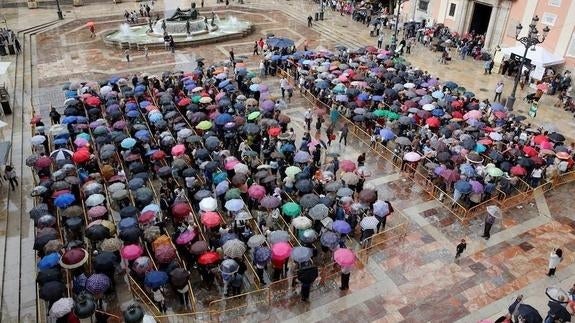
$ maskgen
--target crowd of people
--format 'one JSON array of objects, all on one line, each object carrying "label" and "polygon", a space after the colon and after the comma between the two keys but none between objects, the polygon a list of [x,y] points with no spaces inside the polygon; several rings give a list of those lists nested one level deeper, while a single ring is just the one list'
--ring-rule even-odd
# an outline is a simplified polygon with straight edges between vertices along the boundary
[{"label": "crowd of people", "polygon": [[21,53],[21,46],[19,41],[14,31],[10,29],[4,28],[0,28],[0,56],[11,55],[15,55]]}]

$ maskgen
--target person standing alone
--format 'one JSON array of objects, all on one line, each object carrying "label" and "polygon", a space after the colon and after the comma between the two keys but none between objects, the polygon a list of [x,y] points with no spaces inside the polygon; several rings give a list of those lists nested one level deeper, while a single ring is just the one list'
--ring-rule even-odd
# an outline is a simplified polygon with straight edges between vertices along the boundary
[{"label": "person standing alone", "polygon": [[503,81],[499,81],[496,86],[495,91],[494,103],[495,102],[500,102],[501,100],[501,96],[503,91],[504,85]]},{"label": "person standing alone", "polygon": [[490,237],[490,231],[492,227],[495,222],[496,218],[499,214],[500,210],[498,207],[492,205],[487,207],[487,214],[485,218],[484,227],[484,232],[482,236],[481,237],[485,238],[487,241]]},{"label": "person standing alone", "polygon": [[465,239],[461,239],[461,241],[456,247],[456,252],[455,259],[458,259],[464,251],[466,248],[466,243]]},{"label": "person standing alone", "polygon": [[549,258],[549,265],[548,263],[549,270],[547,274],[547,276],[554,276],[557,267],[562,260],[562,250],[558,248],[552,251]]},{"label": "person standing alone", "polygon": [[5,168],[5,173],[4,178],[9,181],[12,191],[15,191],[15,187],[18,186],[17,176],[16,172],[12,166],[11,165],[7,165]]}]

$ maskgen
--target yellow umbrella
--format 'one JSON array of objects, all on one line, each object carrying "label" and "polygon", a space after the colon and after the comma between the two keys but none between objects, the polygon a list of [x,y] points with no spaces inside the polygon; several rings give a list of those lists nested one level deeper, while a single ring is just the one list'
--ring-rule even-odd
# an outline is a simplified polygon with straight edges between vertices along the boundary
[{"label": "yellow umbrella", "polygon": [[205,121],[201,121],[196,127],[196,129],[204,130],[208,130],[212,128],[212,123],[210,121],[204,120]]}]

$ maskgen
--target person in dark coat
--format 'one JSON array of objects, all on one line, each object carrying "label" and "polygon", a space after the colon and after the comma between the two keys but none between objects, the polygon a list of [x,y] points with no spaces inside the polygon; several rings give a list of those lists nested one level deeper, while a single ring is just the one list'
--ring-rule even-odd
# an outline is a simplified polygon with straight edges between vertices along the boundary
[{"label": "person in dark coat", "polygon": [[571,315],[563,305],[561,302],[565,302],[564,296],[560,295],[558,301],[550,300],[548,303],[549,310],[545,319],[545,322],[571,322]]},{"label": "person in dark coat", "polygon": [[310,266],[301,268],[298,272],[298,279],[301,283],[301,300],[305,302],[309,302],[309,297],[311,286],[318,277],[319,273],[317,266]]}]

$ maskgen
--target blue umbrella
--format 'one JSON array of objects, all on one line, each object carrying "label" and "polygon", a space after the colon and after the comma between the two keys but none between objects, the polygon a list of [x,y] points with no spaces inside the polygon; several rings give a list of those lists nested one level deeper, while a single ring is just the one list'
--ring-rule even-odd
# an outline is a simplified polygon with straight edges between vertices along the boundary
[{"label": "blue umbrella", "polygon": [[432,93],[432,97],[438,99],[442,99],[444,97],[444,93],[440,91],[435,91]]},{"label": "blue umbrella", "polygon": [[132,138],[124,138],[121,143],[121,147],[127,149],[131,149],[136,144],[136,140]]},{"label": "blue umbrella", "polygon": [[319,89],[327,89],[329,86],[329,82],[325,80],[321,80],[323,81],[316,82],[315,87]]},{"label": "blue umbrella", "polygon": [[77,117],[75,116],[67,116],[63,118],[61,122],[63,124],[72,124],[77,122]]},{"label": "blue umbrella", "polygon": [[250,88],[250,91],[254,92],[259,91],[259,84],[254,84],[250,85],[249,90]]},{"label": "blue umbrella", "polygon": [[139,112],[135,110],[131,110],[126,113],[126,116],[131,118],[135,118],[139,116]]},{"label": "blue umbrella", "polygon": [[221,245],[225,244],[227,241],[231,240],[238,239],[238,236],[234,233],[226,233],[221,236],[220,241]]},{"label": "blue umbrella", "polygon": [[345,221],[341,220],[337,220],[332,223],[332,229],[337,232],[342,234],[346,234],[350,232],[351,232],[351,226]]},{"label": "blue umbrella", "polygon": [[454,82],[450,81],[449,81],[445,83],[444,86],[452,90],[453,89],[457,88],[458,86],[458,84]]},{"label": "blue umbrella", "polygon": [[134,89],[135,92],[143,92],[147,89],[146,88],[145,86],[140,84],[141,85],[137,85]]},{"label": "blue umbrella", "polygon": [[119,224],[119,230],[121,231],[129,228],[134,227],[138,225],[138,223],[136,219],[132,217],[128,217],[121,220]]},{"label": "blue umbrella", "polygon": [[380,134],[379,134],[382,138],[384,140],[388,141],[396,137],[395,133],[390,129],[388,128],[384,128],[380,130]]},{"label": "blue umbrella", "polygon": [[477,143],[474,148],[474,149],[477,153],[481,153],[485,152],[487,148],[482,144]]},{"label": "blue umbrella", "polygon": [[223,172],[217,172],[212,175],[212,179],[215,185],[217,185],[222,182],[227,180],[227,174]]},{"label": "blue umbrella", "polygon": [[163,120],[163,117],[161,113],[152,113],[154,114],[150,114],[149,117],[150,122],[155,123],[160,122],[158,121]]},{"label": "blue umbrella", "polygon": [[227,113],[224,113],[219,115],[214,119],[214,123],[219,126],[222,126],[229,122],[232,122],[233,120],[233,116]]},{"label": "blue umbrella", "polygon": [[254,260],[256,263],[263,264],[267,263],[270,260],[271,256],[271,250],[267,247],[258,247],[255,249],[254,256]]},{"label": "blue umbrella", "polygon": [[383,101],[383,96],[373,96],[372,99],[374,101],[379,102]]},{"label": "blue umbrella", "polygon": [[322,234],[320,238],[320,242],[323,246],[327,247],[332,248],[336,247],[339,243],[340,238],[339,237],[336,233],[328,231],[327,231]]},{"label": "blue umbrella", "polygon": [[226,80],[228,79],[221,81],[218,85],[218,86],[220,89],[224,88],[228,85],[230,84],[230,80]]},{"label": "blue umbrella", "polygon": [[290,152],[294,152],[295,150],[295,146],[292,144],[288,143],[283,145],[282,145],[280,149],[282,153]]},{"label": "blue umbrella", "polygon": [[467,194],[471,192],[472,188],[471,184],[468,182],[464,180],[460,180],[456,182],[454,186],[454,189],[464,194]]},{"label": "blue umbrella", "polygon": [[59,139],[55,139],[53,143],[55,144],[53,145],[63,145],[67,144],[68,141],[66,139],[60,138]]},{"label": "blue umbrella", "polygon": [[[126,107],[129,111],[130,110],[138,109],[138,107],[137,103],[133,102],[129,102],[127,104],[126,102]],[[140,103],[143,109],[144,108],[147,106],[145,104],[150,102],[147,101],[143,101]]]},{"label": "blue umbrella", "polygon": [[496,102],[491,105],[492,110],[495,111],[505,111],[505,106],[500,103]]},{"label": "blue umbrella", "polygon": [[358,95],[357,99],[362,100],[360,101],[365,101],[369,100],[369,94],[367,93],[360,93],[362,94]]},{"label": "blue umbrella", "polygon": [[146,130],[138,130],[134,135],[134,137],[140,140],[146,140],[150,138],[150,135],[148,131]]},{"label": "blue umbrella", "polygon": [[60,257],[59,253],[55,252],[45,256],[38,262],[37,266],[40,271],[52,268],[58,265],[59,263]]},{"label": "blue umbrella", "polygon": [[151,271],[145,274],[144,284],[148,287],[153,289],[158,288],[168,283],[169,278],[167,274],[168,273],[166,273],[162,271]]},{"label": "blue umbrella", "polygon": [[269,58],[273,61],[279,61],[281,59],[281,55],[273,55]]},{"label": "blue umbrella", "polygon": [[463,174],[467,176],[468,177],[474,177],[476,174],[475,170],[473,166],[467,163],[463,164],[460,167],[461,174]]},{"label": "blue umbrella", "polygon": [[76,201],[76,199],[74,195],[70,193],[65,193],[63,194],[58,196],[54,201],[54,205],[58,207],[59,208],[66,208]]},{"label": "blue umbrella", "polygon": [[437,108],[433,110],[432,109],[431,114],[434,116],[439,117],[443,117],[441,116],[445,115],[445,111],[444,110],[440,108]]},{"label": "blue umbrella", "polygon": [[290,39],[286,38],[272,37],[273,38],[269,38],[267,41],[270,47],[286,48],[294,46],[294,41]]},{"label": "blue umbrella", "polygon": [[97,295],[102,294],[108,290],[111,284],[110,279],[104,274],[92,274],[86,281],[86,290],[95,295]]},{"label": "blue umbrella", "polygon": [[77,97],[77,92],[73,90],[67,90],[65,93],[65,97],[68,98],[73,98]]}]

